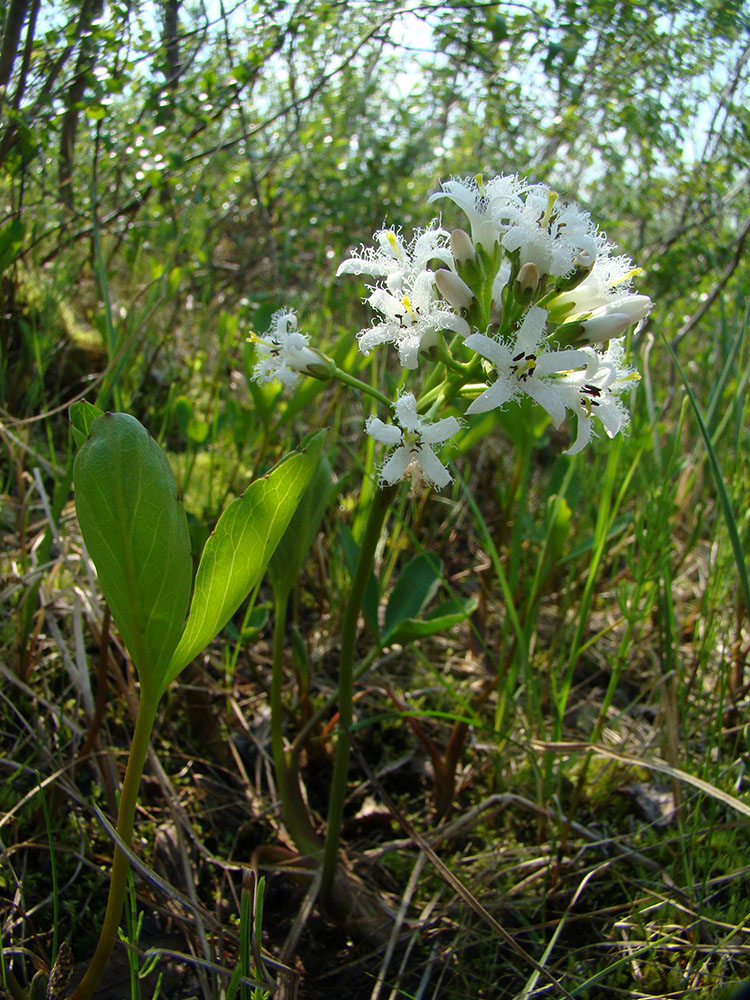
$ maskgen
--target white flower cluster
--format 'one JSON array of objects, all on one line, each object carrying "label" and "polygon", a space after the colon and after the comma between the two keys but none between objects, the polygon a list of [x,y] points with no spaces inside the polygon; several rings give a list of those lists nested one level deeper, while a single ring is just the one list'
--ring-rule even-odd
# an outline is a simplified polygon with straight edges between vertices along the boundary
[{"label": "white flower cluster", "polygon": [[467,337],[470,331],[469,324],[439,297],[435,272],[428,267],[429,263],[436,260],[450,266],[453,260],[449,244],[449,233],[435,226],[418,232],[407,247],[396,230],[381,230],[374,235],[379,249],[365,248],[358,254],[342,262],[336,274],[365,274],[384,280],[384,286],[370,286],[366,302],[382,316],[382,321],[358,334],[360,348],[365,355],[378,345],[389,343],[396,345],[401,365],[414,370],[418,365],[418,353],[435,345],[439,332],[449,330]]},{"label": "white flower cluster", "polygon": [[[391,484],[403,478],[441,488],[451,477],[433,449],[455,435],[462,423],[454,416],[431,419],[443,404],[454,407],[467,398],[466,415],[481,414],[529,395],[559,428],[569,413],[577,418],[577,434],[568,454],[580,452],[595,434],[594,417],[611,438],[626,427],[630,417],[620,397],[640,376],[624,364],[623,334],[649,314],[652,300],[632,290],[632,277],[638,273],[627,257],[613,255],[614,248],[581,208],[563,201],[544,184],[533,184],[514,175],[491,178],[450,179],[429,200],[449,199],[465,213],[471,230],[446,231],[437,221],[407,242],[396,228],[375,232],[374,247],[362,248],[340,263],[337,273],[370,277],[365,300],[377,316],[372,326],[358,332],[359,349],[366,355],[379,345],[392,344],[404,369],[414,371],[430,353],[446,365],[445,394],[432,390],[419,401],[412,393],[402,393],[394,405],[396,425],[371,417],[365,428],[376,441],[394,448],[380,469],[381,483]],[[319,373],[323,356],[309,348],[306,336],[298,333],[292,312],[277,313],[266,339],[259,342],[260,357],[253,376],[261,382],[276,378],[288,385],[318,361],[318,377],[335,377]]]}]

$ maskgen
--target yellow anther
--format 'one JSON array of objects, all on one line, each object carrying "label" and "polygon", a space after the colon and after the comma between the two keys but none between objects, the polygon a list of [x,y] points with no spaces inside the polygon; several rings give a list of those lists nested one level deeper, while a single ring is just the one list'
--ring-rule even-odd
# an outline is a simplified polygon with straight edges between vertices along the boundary
[{"label": "yellow anther", "polygon": [[609,287],[615,287],[628,281],[638,276],[643,273],[643,269],[639,267],[634,267],[623,276],[609,283]]},{"label": "yellow anther", "polygon": [[548,194],[548,205],[540,223],[540,224],[544,229],[548,226],[553,213],[554,206],[559,196],[557,192],[550,190]]},{"label": "yellow anther", "polygon": [[408,314],[412,320],[416,320],[416,315],[414,309],[413,309],[408,296],[403,296],[402,303]]},{"label": "yellow anther", "polygon": [[391,246],[397,258],[402,260],[403,253],[396,236],[395,232],[391,230],[387,230],[385,233],[386,238]]}]

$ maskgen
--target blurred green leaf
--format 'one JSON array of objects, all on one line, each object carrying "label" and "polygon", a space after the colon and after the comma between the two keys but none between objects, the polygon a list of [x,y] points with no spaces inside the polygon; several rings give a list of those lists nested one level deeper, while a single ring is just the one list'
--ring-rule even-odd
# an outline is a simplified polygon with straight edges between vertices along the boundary
[{"label": "blurred green leaf", "polygon": [[25,234],[25,223],[19,216],[0,228],[0,275],[17,259],[22,247]]},{"label": "blurred green leaf", "polygon": [[422,618],[409,618],[400,622],[387,637],[387,644],[394,643],[405,644],[409,642],[445,631],[468,618],[476,609],[479,601],[475,596],[464,598],[454,598],[442,603],[436,608],[429,612]]},{"label": "blurred green leaf", "polygon": [[418,617],[436,593],[441,581],[442,567],[441,559],[432,554],[420,553],[404,567],[391,593],[385,613],[384,628],[382,639],[383,644],[387,644],[400,624],[408,619]]},{"label": "blurred green leaf", "polygon": [[333,490],[333,481],[330,466],[325,456],[321,456],[297,509],[268,564],[268,575],[277,599],[286,599],[299,575],[304,560],[317,534],[321,522],[330,501]]},{"label": "blurred green leaf", "polygon": [[80,448],[86,441],[90,433],[94,420],[103,415],[103,410],[83,399],[75,402],[69,408],[69,417],[76,446]]},{"label": "blurred green leaf", "polygon": [[[375,575],[371,572],[366,586],[362,610],[364,618],[374,635],[379,636],[378,612],[379,604],[379,588]],[[350,575],[354,575],[359,557],[359,547],[347,526],[342,525],[340,534],[344,556]]]}]

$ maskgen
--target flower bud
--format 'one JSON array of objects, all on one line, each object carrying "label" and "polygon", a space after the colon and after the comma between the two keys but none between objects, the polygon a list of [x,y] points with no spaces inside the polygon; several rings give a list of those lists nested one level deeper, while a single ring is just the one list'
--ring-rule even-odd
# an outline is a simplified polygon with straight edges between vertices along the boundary
[{"label": "flower bud", "polygon": [[536,263],[532,262],[527,262],[521,266],[516,279],[522,301],[530,301],[539,286],[540,278],[540,272]]},{"label": "flower bud", "polygon": [[584,330],[583,335],[588,343],[604,342],[621,335],[628,327],[641,321],[651,311],[652,301],[648,296],[640,294],[626,294],[615,299],[611,302],[592,311],[588,317],[582,320]]},{"label": "flower bud", "polygon": [[323,381],[327,381],[333,378],[338,369],[334,361],[328,357],[316,348],[307,348],[307,355],[315,355],[315,359],[308,359],[299,369],[301,373]]},{"label": "flower bud", "polygon": [[454,309],[464,309],[470,306],[474,298],[474,294],[470,287],[455,273],[446,269],[438,269],[435,273],[435,283],[441,294]]},{"label": "flower bud", "polygon": [[598,343],[604,343],[623,334],[631,324],[631,318],[625,313],[614,312],[591,317],[581,323],[583,328],[581,336],[582,341],[589,344]]},{"label": "flower bud", "polygon": [[471,238],[468,233],[461,229],[456,229],[451,232],[450,238],[452,253],[457,265],[460,265],[476,259],[476,253],[474,245]]},{"label": "flower bud", "polygon": [[572,272],[566,276],[562,276],[556,280],[555,285],[556,289],[560,292],[569,291],[577,287],[586,279],[593,269],[596,260],[595,256],[585,250],[579,250],[574,260],[574,268]]}]

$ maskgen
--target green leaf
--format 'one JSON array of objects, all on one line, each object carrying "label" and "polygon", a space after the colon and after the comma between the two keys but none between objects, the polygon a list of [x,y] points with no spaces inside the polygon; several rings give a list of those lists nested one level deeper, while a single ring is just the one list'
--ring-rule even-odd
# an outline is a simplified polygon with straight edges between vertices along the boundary
[{"label": "green leaf", "polygon": [[392,591],[385,613],[383,644],[388,643],[398,625],[409,618],[417,618],[435,594],[441,582],[442,564],[436,556],[422,552],[409,562],[402,571]]},{"label": "green leaf", "polygon": [[25,224],[21,218],[17,217],[0,228],[0,275],[18,258],[22,248],[25,231]]},{"label": "green leaf", "polygon": [[[167,458],[137,419],[125,413],[106,413],[92,422],[88,441],[81,447],[74,464],[75,502],[84,542],[96,567],[102,591],[139,674],[144,696],[158,697],[163,690],[162,676],[182,633],[190,595],[192,568],[186,519]],[[86,410],[77,412],[85,418]]]},{"label": "green leaf", "polygon": [[319,431],[308,439],[301,449],[285,459],[264,477],[256,481],[225,510],[205,546],[197,572],[193,597],[185,630],[167,668],[163,682],[163,690],[221,630],[253,588],[258,584],[275,549],[295,511],[320,458],[325,431]]},{"label": "green leaf", "polygon": [[74,439],[78,448],[82,447],[88,438],[94,420],[103,415],[103,411],[98,407],[83,399],[72,404],[69,408],[69,418],[71,422]]},{"label": "green leaf", "polygon": [[398,624],[388,636],[388,643],[396,643],[403,644],[445,631],[469,617],[476,609],[479,600],[474,596],[463,598],[454,598],[442,603],[422,619],[409,618]]},{"label": "green leaf", "polygon": [[304,560],[314,540],[321,522],[330,500],[333,488],[332,474],[328,461],[322,456],[303,495],[295,513],[268,564],[268,575],[275,594],[279,598],[286,599],[299,575]]}]

